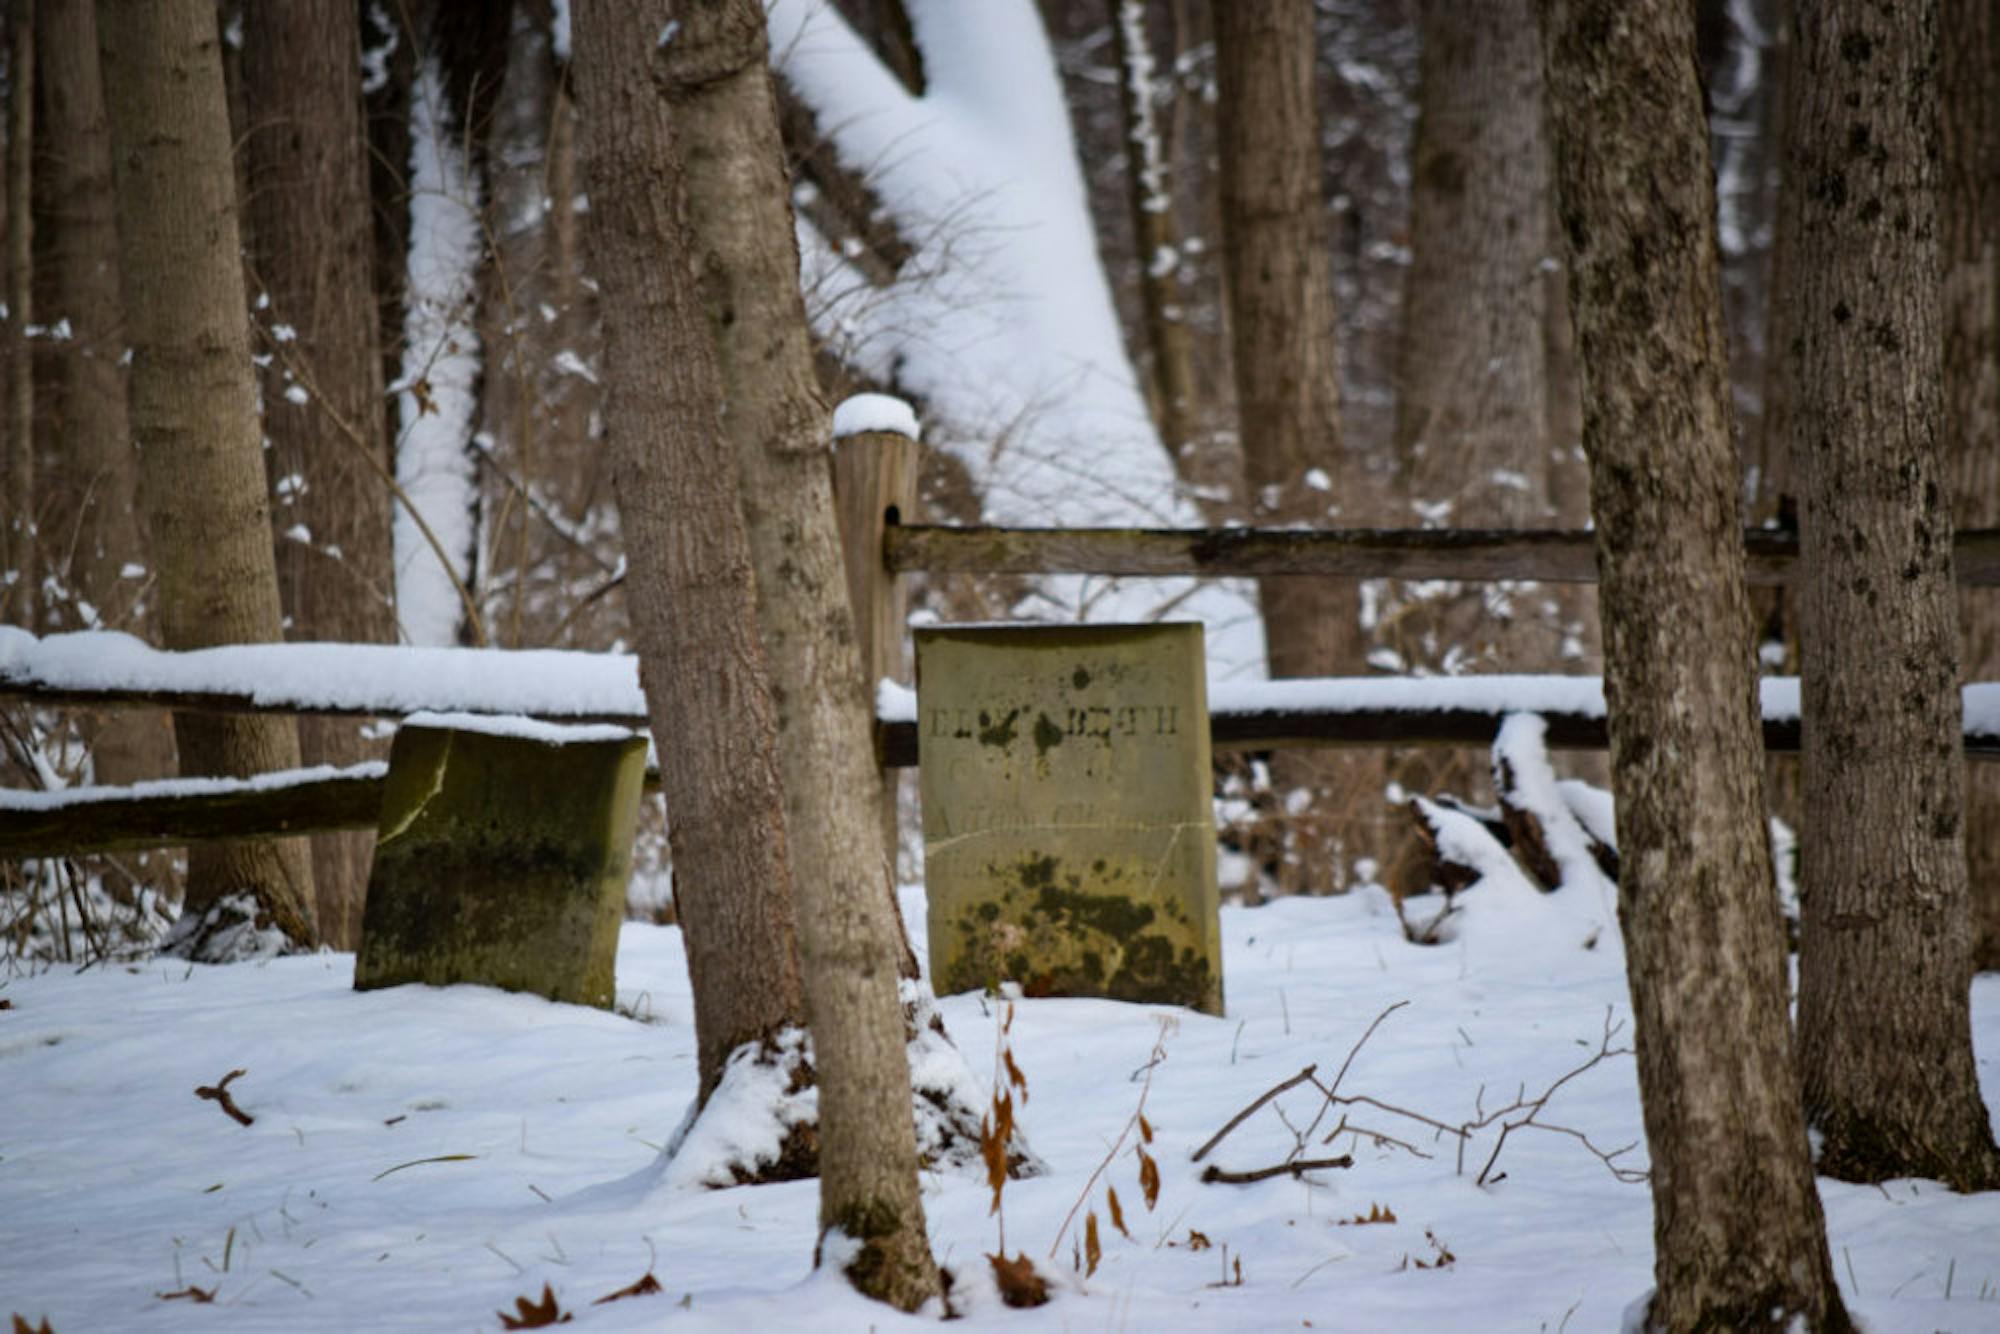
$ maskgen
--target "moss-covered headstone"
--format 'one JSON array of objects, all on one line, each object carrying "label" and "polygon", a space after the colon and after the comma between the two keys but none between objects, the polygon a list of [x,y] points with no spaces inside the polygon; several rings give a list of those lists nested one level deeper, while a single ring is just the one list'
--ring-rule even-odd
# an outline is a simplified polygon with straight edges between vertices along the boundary
[{"label": "moss-covered headstone", "polygon": [[1211,776],[1202,631],[1195,623],[1130,626],[923,627],[916,631],[919,747],[932,973],[940,993],[1016,981],[1028,995],[1095,996],[1181,1004],[1220,1014],[1222,994]]},{"label": "moss-covered headstone", "polygon": [[607,1009],[613,1004],[615,954],[645,766],[645,741],[623,727],[557,727],[523,720],[421,715],[400,727],[393,745],[355,969],[355,988],[363,990],[415,982],[484,984]]}]

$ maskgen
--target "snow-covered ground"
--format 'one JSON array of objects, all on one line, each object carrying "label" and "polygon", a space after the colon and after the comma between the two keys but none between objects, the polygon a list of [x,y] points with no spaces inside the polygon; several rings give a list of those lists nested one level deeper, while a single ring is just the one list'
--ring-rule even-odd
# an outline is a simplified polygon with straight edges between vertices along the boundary
[{"label": "snow-covered ground", "polygon": [[[212,968],[167,961],[12,977],[0,994],[0,1308],[65,1333],[110,1330],[492,1330],[547,1284],[578,1329],[855,1330],[917,1327],[811,1268],[817,1190],[812,1182],[711,1192],[664,1187],[656,1152],[682,1118],[695,1084],[694,1039],[680,933],[632,923],[623,935],[615,1015],[472,987],[352,992],[350,956],[333,954]],[[1455,1137],[1366,1102],[1321,1116],[1307,1156],[1353,1153],[1353,1167],[1239,1185],[1202,1183],[1205,1166],[1250,1170],[1280,1163],[1319,1113],[1303,1085],[1252,1116],[1199,1165],[1189,1155],[1255,1097],[1310,1065],[1329,1083],[1372,1022],[1395,1003],[1337,1086],[1456,1127],[1584,1066],[1629,1012],[1615,932],[1587,951],[1545,913],[1471,913],[1450,945],[1407,945],[1380,891],[1224,911],[1227,1017],[1087,1000],[1020,1001],[1010,1043],[1028,1082],[1024,1133],[1052,1172],[1005,1188],[1005,1241],[1054,1279],[1054,1301],[1032,1312],[1002,1306],[983,1255],[997,1246],[988,1188],[968,1175],[927,1178],[925,1197],[936,1255],[955,1271],[964,1329],[1155,1330],[1609,1330],[1650,1285],[1650,1201],[1572,1136],[1525,1129],[1510,1135],[1481,1187],[1499,1127],[1478,1131],[1460,1161]],[[1823,1182],[1835,1268],[1852,1308],[1875,1332],[2000,1330],[2000,1195],[1960,1198],[1925,1180],[1875,1187]],[[1612,1151],[1641,1137],[1632,1057],[1618,1054],[1563,1085],[1538,1117]],[[1162,1179],[1155,1209],[1145,1209],[1130,1138],[1085,1201],[1099,1213],[1104,1258],[1091,1278],[1073,1273],[1064,1220],[1138,1106],[1155,1042],[1164,1050],[1144,1097]],[[991,1068],[996,1003],[970,994],[944,998],[944,1018],[975,1069]],[[2000,1102],[2000,976],[1974,984],[1973,1014],[1988,1105]],[[255,1123],[246,1128],[194,1092],[242,1069],[227,1091]],[[662,1293],[592,1306],[651,1271]],[[904,892],[913,940],[925,941],[923,896]],[[1110,1227],[1105,1185],[1118,1190],[1131,1241]],[[1347,1133],[1319,1142],[1343,1117],[1408,1147]],[[1614,1162],[1643,1168],[1643,1146]]]}]

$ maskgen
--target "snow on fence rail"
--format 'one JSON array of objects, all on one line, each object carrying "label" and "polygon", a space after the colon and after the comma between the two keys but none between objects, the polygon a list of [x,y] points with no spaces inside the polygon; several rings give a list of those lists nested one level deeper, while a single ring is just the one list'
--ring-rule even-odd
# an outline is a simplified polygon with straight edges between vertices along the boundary
[{"label": "snow on fence rail", "polygon": [[[434,709],[646,726],[635,658],[579,652],[302,644],[232,646],[182,653],[155,650],[128,636],[100,631],[38,638],[0,627],[0,697],[95,708],[168,707],[202,711],[396,717]],[[1488,745],[1506,716],[1530,712],[1545,719],[1551,749],[1603,749],[1608,743],[1604,698],[1598,677],[1494,676],[1435,678],[1328,679],[1216,684],[1209,691],[1210,732],[1217,750],[1263,750],[1289,746]],[[0,791],[0,858],[107,851],[226,837],[289,835],[374,826],[382,779],[380,765],[342,770],[301,770],[246,779],[183,779],[118,788],[40,792]],[[877,732],[885,766],[912,767],[918,754],[915,692],[884,680],[876,700]],[[1978,758],[2000,758],[2000,683],[1969,685],[1965,691],[1966,752]],[[1771,677],[1761,683],[1765,743],[1774,752],[1798,749],[1798,682]]]}]

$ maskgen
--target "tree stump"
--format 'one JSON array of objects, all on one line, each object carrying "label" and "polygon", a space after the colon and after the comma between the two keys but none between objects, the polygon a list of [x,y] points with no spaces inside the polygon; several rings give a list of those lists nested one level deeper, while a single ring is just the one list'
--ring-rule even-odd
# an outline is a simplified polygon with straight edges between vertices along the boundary
[{"label": "tree stump", "polygon": [[355,989],[365,990],[416,982],[434,985],[476,983],[609,1009],[615,997],[614,961],[645,764],[646,742],[623,727],[571,727],[455,715],[419,717],[401,726],[393,745],[356,964]]}]

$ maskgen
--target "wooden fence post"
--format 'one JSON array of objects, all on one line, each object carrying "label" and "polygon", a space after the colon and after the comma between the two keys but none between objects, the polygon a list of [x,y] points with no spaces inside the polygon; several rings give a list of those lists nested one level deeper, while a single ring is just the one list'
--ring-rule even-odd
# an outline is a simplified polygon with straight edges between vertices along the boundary
[{"label": "wooden fence post", "polygon": [[[857,643],[872,710],[877,686],[885,677],[905,684],[910,680],[904,647],[907,593],[902,580],[883,562],[883,531],[911,517],[915,511],[920,450],[914,413],[899,400],[880,395],[862,395],[846,400],[835,413],[834,487]],[[882,765],[886,846],[893,860],[899,847],[899,769]],[[878,766],[884,757],[877,739]]]}]

